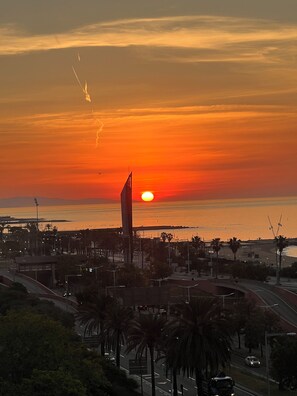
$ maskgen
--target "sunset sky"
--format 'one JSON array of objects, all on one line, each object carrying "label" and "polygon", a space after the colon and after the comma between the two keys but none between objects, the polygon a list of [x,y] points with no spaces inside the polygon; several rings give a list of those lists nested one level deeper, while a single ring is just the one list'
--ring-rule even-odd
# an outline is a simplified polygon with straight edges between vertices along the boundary
[{"label": "sunset sky", "polygon": [[133,172],[134,200],[140,199],[141,192],[148,190],[154,192],[156,200],[212,199],[287,196],[297,195],[296,171],[297,167],[297,0],[104,0],[8,0],[0,0],[0,79],[1,83],[0,106],[0,149],[1,183],[0,198],[30,196],[75,199],[93,198],[117,200],[129,172]]}]

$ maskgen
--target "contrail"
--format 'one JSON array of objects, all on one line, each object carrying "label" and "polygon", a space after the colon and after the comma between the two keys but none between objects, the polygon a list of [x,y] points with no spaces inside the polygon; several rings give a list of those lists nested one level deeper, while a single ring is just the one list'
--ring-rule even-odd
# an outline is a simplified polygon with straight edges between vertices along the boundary
[{"label": "contrail", "polygon": [[72,65],[72,69],[78,83],[83,93],[84,93],[85,99],[87,102],[91,102],[91,98],[89,93],[88,92],[88,88],[87,83],[86,81],[84,86],[85,87],[83,87],[79,78],[76,72],[74,67]]},{"label": "contrail", "polygon": [[98,122],[99,128],[97,131],[96,136],[96,148],[97,148],[99,144],[99,139],[101,131],[102,132],[104,125],[102,121],[100,119],[96,118],[95,117],[97,124]]},{"label": "contrail", "polygon": [[[84,85],[84,87],[82,84],[74,67],[73,65],[72,68],[72,69],[77,82],[82,91],[84,95],[85,100],[90,103],[92,102],[91,99],[91,97],[88,91],[88,86],[86,81]],[[96,148],[98,147],[99,143],[100,133],[102,132],[104,125],[104,124],[101,120],[97,118],[92,107],[91,109],[92,115],[98,127],[97,129],[96,136]],[[77,53],[77,58],[80,63],[81,58],[79,53]]]},{"label": "contrail", "polygon": [[74,67],[72,65],[72,69],[78,83],[81,89],[83,90],[83,88],[78,76],[76,72]]}]

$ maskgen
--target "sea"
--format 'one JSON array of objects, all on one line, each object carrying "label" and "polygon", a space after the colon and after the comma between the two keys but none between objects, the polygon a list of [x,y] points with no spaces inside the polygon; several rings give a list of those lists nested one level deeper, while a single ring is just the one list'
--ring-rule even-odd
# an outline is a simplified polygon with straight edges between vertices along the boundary
[{"label": "sea", "polygon": [[[147,237],[159,237],[162,231],[171,232],[175,241],[189,240],[194,236],[198,236],[207,241],[220,237],[222,241],[235,237],[242,240],[273,239],[275,235],[283,235],[289,238],[297,238],[297,197],[234,199],[214,200],[204,200],[169,202],[133,202],[133,225],[138,227],[143,226],[156,226],[160,229],[139,231],[140,236]],[[44,222],[40,223],[40,229],[50,223],[56,226],[59,231],[70,230],[109,228],[121,227],[121,211],[120,202],[115,203],[82,204],[76,205],[44,206],[39,199],[38,213],[39,219],[44,219]],[[33,202],[31,207],[0,208],[0,216],[9,216],[17,218],[36,218],[36,208]],[[167,229],[168,226],[184,227],[180,228]]]}]

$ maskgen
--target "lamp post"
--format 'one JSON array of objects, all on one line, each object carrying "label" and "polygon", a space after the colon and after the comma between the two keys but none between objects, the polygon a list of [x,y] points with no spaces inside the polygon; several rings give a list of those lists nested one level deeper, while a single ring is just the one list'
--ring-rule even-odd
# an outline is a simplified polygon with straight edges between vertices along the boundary
[{"label": "lamp post", "polygon": [[189,241],[187,241],[187,271],[189,275],[190,272],[190,250]]},{"label": "lamp post", "polygon": [[223,309],[225,308],[225,298],[228,297],[229,297],[235,294],[233,291],[232,293],[221,295],[216,295],[216,297],[222,297],[222,301]]},{"label": "lamp post", "polygon": [[282,336],[296,336],[296,333],[292,332],[284,333],[268,333],[266,330],[265,332],[265,349],[266,367],[266,372],[267,390],[267,395],[270,396],[270,390],[269,371],[269,363],[268,344],[268,339],[269,337]]},{"label": "lamp post", "polygon": [[178,285],[178,287],[182,288],[187,289],[187,303],[191,302],[190,301],[190,289],[195,287],[198,286],[198,282],[197,284],[189,286]]},{"label": "lamp post", "polygon": [[36,252],[38,255],[38,242],[39,226],[39,214],[38,210],[39,204],[36,197],[35,199],[34,197],[34,201],[36,208]]},{"label": "lamp post", "polygon": [[212,256],[214,252],[213,250],[209,250],[208,252],[210,257],[211,262],[210,265],[211,274],[210,275],[212,279],[213,276],[213,268],[212,257],[214,256]]},{"label": "lamp post", "polygon": [[170,266],[171,264],[171,248],[170,243],[173,238],[173,235],[170,233],[167,234],[168,246],[168,260]]}]

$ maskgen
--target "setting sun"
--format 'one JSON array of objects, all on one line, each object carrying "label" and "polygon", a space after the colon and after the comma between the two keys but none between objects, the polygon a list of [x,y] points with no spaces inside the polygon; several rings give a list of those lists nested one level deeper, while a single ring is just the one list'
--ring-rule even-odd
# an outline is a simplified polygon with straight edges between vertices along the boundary
[{"label": "setting sun", "polygon": [[143,201],[148,202],[152,201],[154,199],[154,195],[153,193],[149,191],[146,191],[142,193],[141,197]]}]

